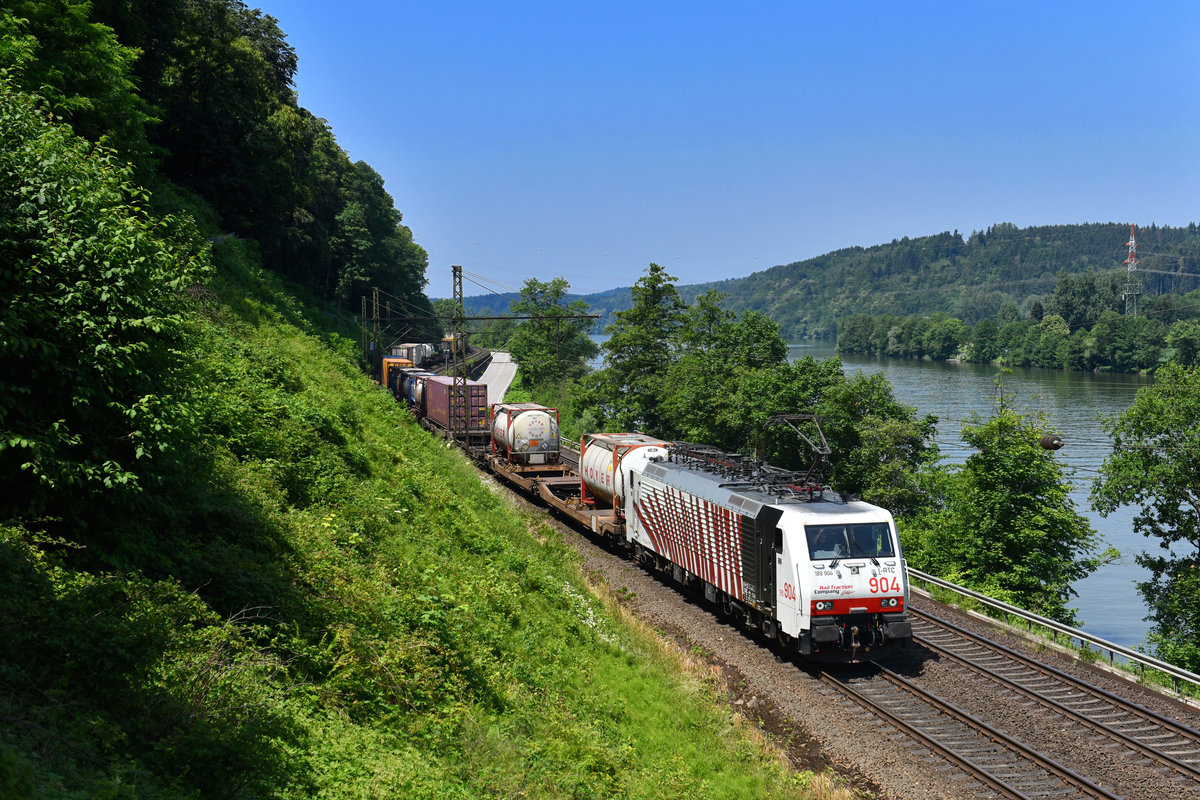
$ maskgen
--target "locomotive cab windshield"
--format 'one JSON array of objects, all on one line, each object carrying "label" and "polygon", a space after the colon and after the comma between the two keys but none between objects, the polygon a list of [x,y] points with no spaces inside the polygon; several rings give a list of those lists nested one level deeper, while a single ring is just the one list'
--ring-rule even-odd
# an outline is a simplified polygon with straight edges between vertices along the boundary
[{"label": "locomotive cab windshield", "polygon": [[895,549],[889,525],[885,521],[859,524],[843,525],[809,525],[805,527],[810,559],[814,561],[865,558],[877,564],[879,558],[895,558]]}]

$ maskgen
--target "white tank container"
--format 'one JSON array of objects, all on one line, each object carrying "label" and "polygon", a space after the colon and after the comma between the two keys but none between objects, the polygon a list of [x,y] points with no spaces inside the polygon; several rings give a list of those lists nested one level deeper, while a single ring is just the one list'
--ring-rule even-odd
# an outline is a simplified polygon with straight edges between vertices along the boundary
[{"label": "white tank container", "polygon": [[586,489],[592,496],[617,508],[622,507],[625,487],[629,485],[629,473],[634,470],[642,471],[653,458],[665,458],[668,454],[669,443],[640,433],[604,433],[585,435],[581,451],[579,466],[582,481]]},{"label": "white tank container", "polygon": [[496,404],[492,407],[492,437],[495,449],[501,451],[513,462],[528,464],[556,463],[559,459],[560,437],[556,410],[534,403]]}]

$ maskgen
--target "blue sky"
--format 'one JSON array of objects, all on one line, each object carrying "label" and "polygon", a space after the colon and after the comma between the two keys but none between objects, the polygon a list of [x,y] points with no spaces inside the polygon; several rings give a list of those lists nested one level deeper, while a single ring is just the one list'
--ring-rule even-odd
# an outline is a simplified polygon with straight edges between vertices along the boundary
[{"label": "blue sky", "polygon": [[[957,229],[965,234],[1001,221],[1025,225],[1112,221],[1184,225],[1200,217],[1200,2],[895,3],[397,2],[266,0],[260,8],[277,18],[299,56],[299,103],[329,122],[342,148],[379,171],[416,239],[429,252],[429,296],[449,296],[452,263],[494,281],[492,289],[562,276],[581,294],[632,284],[651,261],[663,264],[682,284],[735,277],[845,247]],[[1115,264],[1123,260],[1122,242],[1113,243]],[[467,282],[467,295],[485,291]]]}]

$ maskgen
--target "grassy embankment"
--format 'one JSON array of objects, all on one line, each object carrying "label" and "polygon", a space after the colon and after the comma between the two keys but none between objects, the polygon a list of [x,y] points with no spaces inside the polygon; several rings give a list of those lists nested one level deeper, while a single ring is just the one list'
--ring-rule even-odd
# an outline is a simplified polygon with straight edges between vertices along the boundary
[{"label": "grassy embankment", "polygon": [[25,528],[0,527],[0,624],[6,644],[0,648],[0,795],[31,798],[136,797],[787,797],[834,796],[823,776],[792,772],[756,731],[722,707],[713,684],[649,631],[622,618],[619,607],[587,584],[574,553],[542,520],[510,509],[457,452],[434,440],[355,368],[352,341],[317,328],[306,308],[254,265],[249,249],[235,239],[216,246],[218,276],[198,300],[189,355],[197,371],[197,439],[167,513],[159,513],[151,533],[131,519],[127,540],[99,557]]}]

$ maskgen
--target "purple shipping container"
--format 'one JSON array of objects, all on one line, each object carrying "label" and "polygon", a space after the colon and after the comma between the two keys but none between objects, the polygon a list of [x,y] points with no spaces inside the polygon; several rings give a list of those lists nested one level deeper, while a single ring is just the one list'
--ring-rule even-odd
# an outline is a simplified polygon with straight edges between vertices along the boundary
[{"label": "purple shipping container", "polygon": [[[451,396],[453,392],[454,378],[437,376],[426,378],[424,390],[425,415],[439,426],[448,430],[451,426]],[[465,389],[466,411],[468,433],[489,432],[489,424],[487,406],[487,386],[467,379]]]}]

